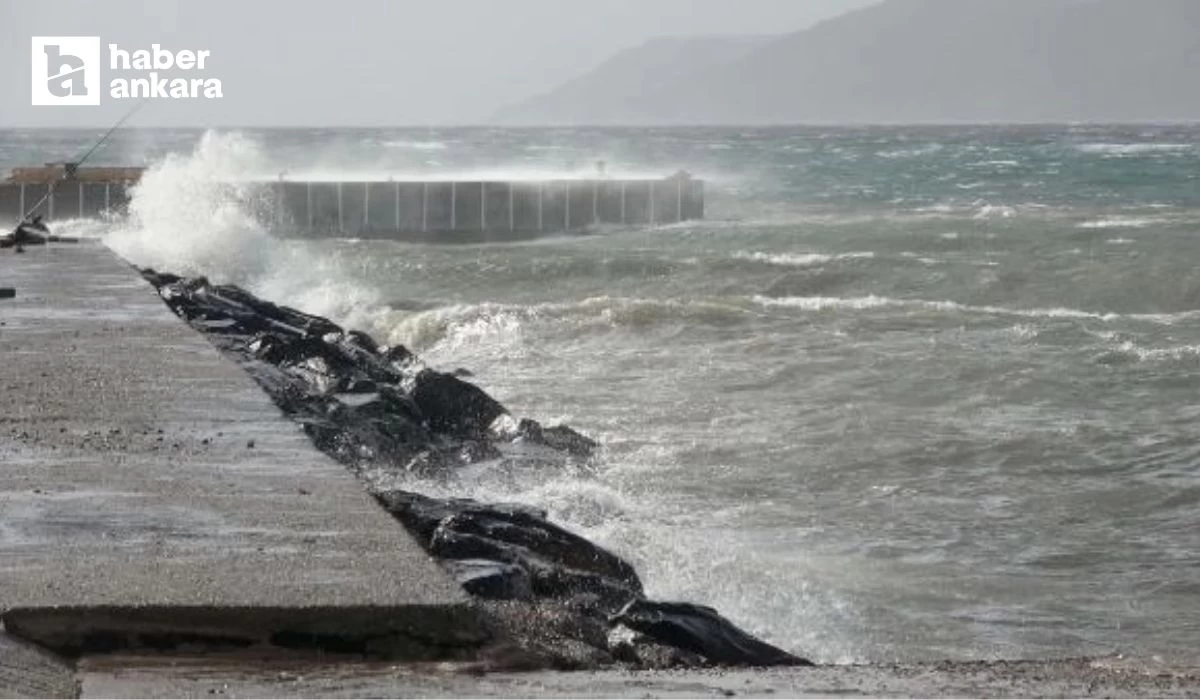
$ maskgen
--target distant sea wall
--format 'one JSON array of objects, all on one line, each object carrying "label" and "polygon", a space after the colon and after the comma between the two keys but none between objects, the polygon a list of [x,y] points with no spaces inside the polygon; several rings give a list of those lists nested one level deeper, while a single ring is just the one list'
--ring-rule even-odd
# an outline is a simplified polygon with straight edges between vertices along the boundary
[{"label": "distant sea wall", "polygon": [[[580,230],[597,225],[660,225],[704,218],[705,182],[682,174],[662,179],[583,179],[532,181],[264,181],[265,214],[279,230],[309,236],[452,240],[479,238],[495,239]],[[0,183],[0,218],[15,222],[25,213],[38,214],[47,219],[85,218],[122,213],[130,201],[131,180],[104,181],[64,179],[53,184],[11,181]]]}]

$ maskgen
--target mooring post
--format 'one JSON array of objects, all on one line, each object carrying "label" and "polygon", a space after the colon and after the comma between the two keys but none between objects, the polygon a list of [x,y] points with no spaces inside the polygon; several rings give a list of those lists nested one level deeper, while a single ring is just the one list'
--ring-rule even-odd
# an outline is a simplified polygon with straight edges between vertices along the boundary
[{"label": "mooring post", "polygon": [[342,182],[338,181],[336,183],[337,209],[338,233],[345,233],[345,230],[343,216],[343,193]]},{"label": "mooring post", "polygon": [[422,189],[422,232],[427,232],[428,228],[428,195],[429,185],[428,181],[424,181]]},{"label": "mooring post", "polygon": [[370,200],[369,196],[371,184],[369,181],[364,184],[363,211],[363,218],[362,225],[365,230],[369,231],[370,229],[369,202]]},{"label": "mooring post", "polygon": [[679,179],[677,183],[677,215],[676,222],[680,222],[683,221],[683,180]]}]

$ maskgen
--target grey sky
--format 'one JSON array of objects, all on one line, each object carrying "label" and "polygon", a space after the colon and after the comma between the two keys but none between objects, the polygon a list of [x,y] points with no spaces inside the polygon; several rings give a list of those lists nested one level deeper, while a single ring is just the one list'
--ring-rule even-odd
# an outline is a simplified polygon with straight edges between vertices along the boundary
[{"label": "grey sky", "polygon": [[0,126],[101,126],[116,121],[131,103],[108,100],[100,107],[32,107],[29,103],[30,36],[95,35],[126,48],[148,48],[154,41],[172,49],[211,49],[210,76],[223,79],[224,100],[153,100],[132,123],[147,126],[369,125],[478,124],[503,104],[549,89],[603,61],[615,52],[657,36],[790,32],[874,0],[407,0],[208,0],[143,0],[25,2],[0,0],[0,119]]}]

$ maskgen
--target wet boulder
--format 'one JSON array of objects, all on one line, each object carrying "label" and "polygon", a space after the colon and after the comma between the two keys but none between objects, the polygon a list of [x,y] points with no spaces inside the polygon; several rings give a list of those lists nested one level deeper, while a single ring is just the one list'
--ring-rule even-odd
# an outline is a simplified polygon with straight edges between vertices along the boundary
[{"label": "wet boulder", "polygon": [[813,663],[759,640],[743,631],[709,607],[685,603],[665,603],[634,599],[612,619],[613,624],[623,625],[662,644],[694,652],[717,664],[739,666],[809,666]]},{"label": "wet boulder", "polygon": [[462,438],[469,438],[485,435],[488,428],[497,418],[508,413],[506,409],[498,402],[476,386],[449,374],[423,369],[409,380],[407,387],[410,395],[426,417],[434,431]]}]

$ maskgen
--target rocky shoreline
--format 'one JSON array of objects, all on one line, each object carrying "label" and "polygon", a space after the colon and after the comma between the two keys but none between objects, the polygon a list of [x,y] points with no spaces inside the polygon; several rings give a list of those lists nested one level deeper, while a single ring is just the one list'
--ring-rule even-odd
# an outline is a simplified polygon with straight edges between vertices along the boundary
[{"label": "rocky shoreline", "polygon": [[403,346],[381,346],[363,332],[345,330],[327,319],[264,301],[236,286],[211,284],[206,278],[184,278],[147,269],[141,272],[170,308],[225,354],[239,363],[320,449],[358,474],[371,493],[473,597],[494,641],[482,658],[499,668],[603,669],[612,667],[646,669],[724,667],[807,666],[811,662],[752,637],[708,606],[647,600],[635,569],[620,557],[549,521],[544,511],[520,505],[437,498],[379,486],[365,475],[381,469],[449,480],[457,468],[490,460],[531,459],[557,469],[573,460],[586,460],[599,445],[567,426],[544,426],[533,420],[517,418],[484,391],[466,380],[466,370],[446,374],[427,367]]}]

